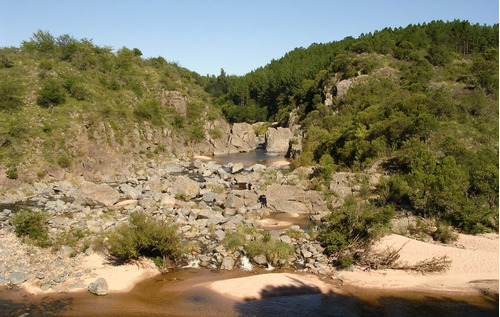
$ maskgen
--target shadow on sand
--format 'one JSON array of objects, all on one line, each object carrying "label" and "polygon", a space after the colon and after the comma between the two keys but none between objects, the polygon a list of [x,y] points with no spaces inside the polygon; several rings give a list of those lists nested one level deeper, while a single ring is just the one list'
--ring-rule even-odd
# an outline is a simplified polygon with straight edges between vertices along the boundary
[{"label": "shadow on sand", "polygon": [[293,286],[267,287],[260,292],[261,299],[246,299],[235,304],[235,311],[241,316],[247,317],[284,316],[408,316],[421,316],[425,317],[436,316],[498,316],[499,312],[498,305],[498,296],[483,297],[480,303],[470,303],[466,298],[460,299],[443,296],[434,296],[413,294],[413,295],[406,294],[385,296],[386,295],[375,294],[371,297],[335,293],[331,291],[327,294],[322,294],[319,288],[307,285]]}]

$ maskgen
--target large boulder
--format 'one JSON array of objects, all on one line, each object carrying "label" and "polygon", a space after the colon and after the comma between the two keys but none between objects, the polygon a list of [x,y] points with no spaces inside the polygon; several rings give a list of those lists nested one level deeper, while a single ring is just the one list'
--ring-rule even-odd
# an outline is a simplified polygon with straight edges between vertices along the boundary
[{"label": "large boulder", "polygon": [[97,280],[89,285],[88,289],[90,293],[100,296],[107,295],[108,293],[108,285],[105,279],[103,278],[98,278]]},{"label": "large boulder", "polygon": [[258,195],[254,191],[248,190],[233,190],[227,194],[225,202],[225,207],[228,208],[238,209],[244,206],[249,206],[258,203]]},{"label": "large boulder", "polygon": [[319,212],[325,209],[325,202],[322,196],[322,194],[316,191],[307,191],[299,187],[292,185],[287,185],[273,184],[268,186],[265,193],[266,206],[278,212],[295,213],[302,213]]},{"label": "large boulder", "polygon": [[176,178],[171,184],[170,191],[174,196],[179,195],[184,195],[186,199],[191,199],[197,197],[200,193],[200,187],[199,183],[195,181],[184,175],[183,175]]},{"label": "large boulder", "polygon": [[223,259],[220,268],[222,270],[231,270],[234,268],[235,262],[234,258],[232,257],[226,257],[224,258]]},{"label": "large boulder", "polygon": [[257,144],[256,140],[256,136],[254,131],[252,125],[245,123],[234,123],[231,132],[230,143],[237,148],[241,152],[247,152],[255,149]]},{"label": "large boulder", "polygon": [[269,153],[288,153],[290,145],[290,141],[293,137],[292,131],[288,128],[284,128],[280,127],[276,128],[270,128],[266,131],[265,138],[265,151]]},{"label": "large boulder", "polygon": [[97,184],[90,182],[84,182],[79,188],[75,189],[76,192],[74,193],[75,201],[83,205],[96,206],[101,206],[108,207],[112,206],[117,202],[120,197],[119,192],[110,186],[106,184]]}]

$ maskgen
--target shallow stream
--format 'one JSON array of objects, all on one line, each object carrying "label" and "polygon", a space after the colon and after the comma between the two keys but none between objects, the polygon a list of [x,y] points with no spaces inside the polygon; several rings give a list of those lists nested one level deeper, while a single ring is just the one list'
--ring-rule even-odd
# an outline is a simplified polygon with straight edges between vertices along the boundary
[{"label": "shallow stream", "polygon": [[[213,271],[206,269],[183,269],[152,278],[139,283],[129,293],[115,294],[99,297],[91,294],[86,291],[77,293],[44,295],[35,296],[26,294],[21,291],[0,289],[0,316],[20,316],[28,312],[30,316],[249,316],[423,316],[498,316],[498,297],[490,296],[459,296],[454,294],[388,291],[363,289],[337,285],[333,285],[337,291],[325,295],[312,288],[277,289],[267,288],[263,291],[261,300],[248,299],[237,301],[221,296],[200,284],[225,279],[243,277],[267,271],[248,272],[237,269],[230,271]],[[285,292],[294,295],[280,296],[276,294]]]}]

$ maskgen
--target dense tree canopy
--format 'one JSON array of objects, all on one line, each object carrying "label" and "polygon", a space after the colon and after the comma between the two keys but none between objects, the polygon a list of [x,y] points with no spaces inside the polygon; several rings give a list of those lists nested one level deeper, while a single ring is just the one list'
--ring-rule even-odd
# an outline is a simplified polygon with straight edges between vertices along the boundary
[{"label": "dense tree canopy", "polygon": [[[291,111],[297,114],[306,133],[302,153],[296,164],[318,164],[326,175],[337,169],[361,170],[370,166],[377,160],[386,160],[392,167],[391,177],[382,183],[379,190],[386,203],[413,210],[416,214],[441,218],[468,232],[479,232],[490,229],[498,230],[498,25],[491,26],[472,24],[466,21],[455,20],[451,22],[438,21],[398,28],[388,28],[354,38],[348,37],[340,41],[324,44],[313,44],[307,48],[298,48],[260,68],[241,77],[231,76],[207,78],[208,88],[218,84],[216,101],[229,121],[255,122],[266,118],[286,125]],[[337,83],[349,79],[351,83],[345,96],[337,95]],[[326,104],[327,93],[333,96],[333,101]]]}]

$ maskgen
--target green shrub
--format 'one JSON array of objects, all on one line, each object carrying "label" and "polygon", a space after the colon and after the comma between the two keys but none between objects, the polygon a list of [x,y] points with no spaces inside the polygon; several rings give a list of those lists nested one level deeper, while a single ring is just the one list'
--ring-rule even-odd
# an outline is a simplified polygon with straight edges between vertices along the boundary
[{"label": "green shrub", "polygon": [[289,258],[294,255],[294,249],[292,245],[273,239],[268,231],[263,231],[261,236],[255,240],[248,243],[245,248],[251,258],[261,254],[264,254],[269,262],[273,265],[287,266],[289,262]]},{"label": "green shrub", "polygon": [[49,240],[47,224],[47,221],[49,217],[48,213],[44,212],[34,212],[27,210],[22,211],[18,212],[11,217],[10,221],[15,228],[15,232],[17,236],[21,238],[27,242],[30,242],[41,247],[47,247],[51,244]]},{"label": "green shrub", "polygon": [[244,234],[236,232],[231,234],[226,235],[222,241],[223,245],[225,246],[228,251],[233,252],[237,250],[241,247],[244,247],[247,241]]},{"label": "green shrub", "polygon": [[65,230],[56,237],[53,243],[53,249],[57,249],[61,246],[67,246],[75,248],[75,254],[70,255],[72,256],[76,255],[77,250],[84,251],[88,247],[89,241],[88,237],[90,234],[88,230],[84,230],[80,228],[70,228],[69,230]]},{"label": "green shrub", "polygon": [[18,174],[17,167],[14,166],[10,166],[6,171],[6,176],[10,179],[16,179],[18,178]]},{"label": "green shrub", "polygon": [[72,162],[71,158],[66,155],[60,155],[57,159],[57,164],[62,168],[66,168],[70,167]]},{"label": "green shrub", "polygon": [[38,92],[38,96],[37,103],[44,108],[48,108],[64,103],[66,98],[64,90],[62,85],[57,79],[49,78],[44,81],[42,88]]},{"label": "green shrub", "polygon": [[449,225],[446,224],[441,222],[437,222],[436,225],[437,229],[431,234],[433,240],[438,241],[444,243],[449,243],[453,241],[457,241],[458,235],[454,234]]},{"label": "green shrub", "polygon": [[183,253],[183,244],[175,224],[164,222],[144,213],[136,212],[131,214],[128,222],[119,226],[107,235],[106,245],[108,248],[110,255],[120,260],[127,261],[132,259],[136,259],[141,256],[146,256],[155,259],[161,259],[161,267],[166,268],[170,261],[175,261],[179,260]]},{"label": "green shrub", "polygon": [[385,230],[387,229],[390,221],[394,214],[394,207],[389,205],[382,207],[373,206],[363,201],[359,201],[353,197],[347,197],[343,206],[333,212],[325,218],[326,224],[321,230],[318,237],[328,255],[334,255],[338,257],[337,264],[343,266],[347,260],[342,260],[347,254],[351,254],[355,249],[366,247]]},{"label": "green shrub", "polygon": [[298,239],[302,238],[304,236],[304,232],[300,230],[293,228],[287,228],[289,229],[285,230],[285,234],[287,235],[291,238]]},{"label": "green shrub", "polygon": [[21,108],[23,104],[22,97],[23,90],[20,85],[16,82],[12,80],[7,80],[0,82],[0,111],[7,111],[11,112]]},{"label": "green shrub", "polygon": [[137,105],[133,111],[135,117],[139,120],[146,121],[150,122],[155,125],[161,125],[164,123],[162,117],[160,106],[159,102],[151,99],[147,99]]}]

